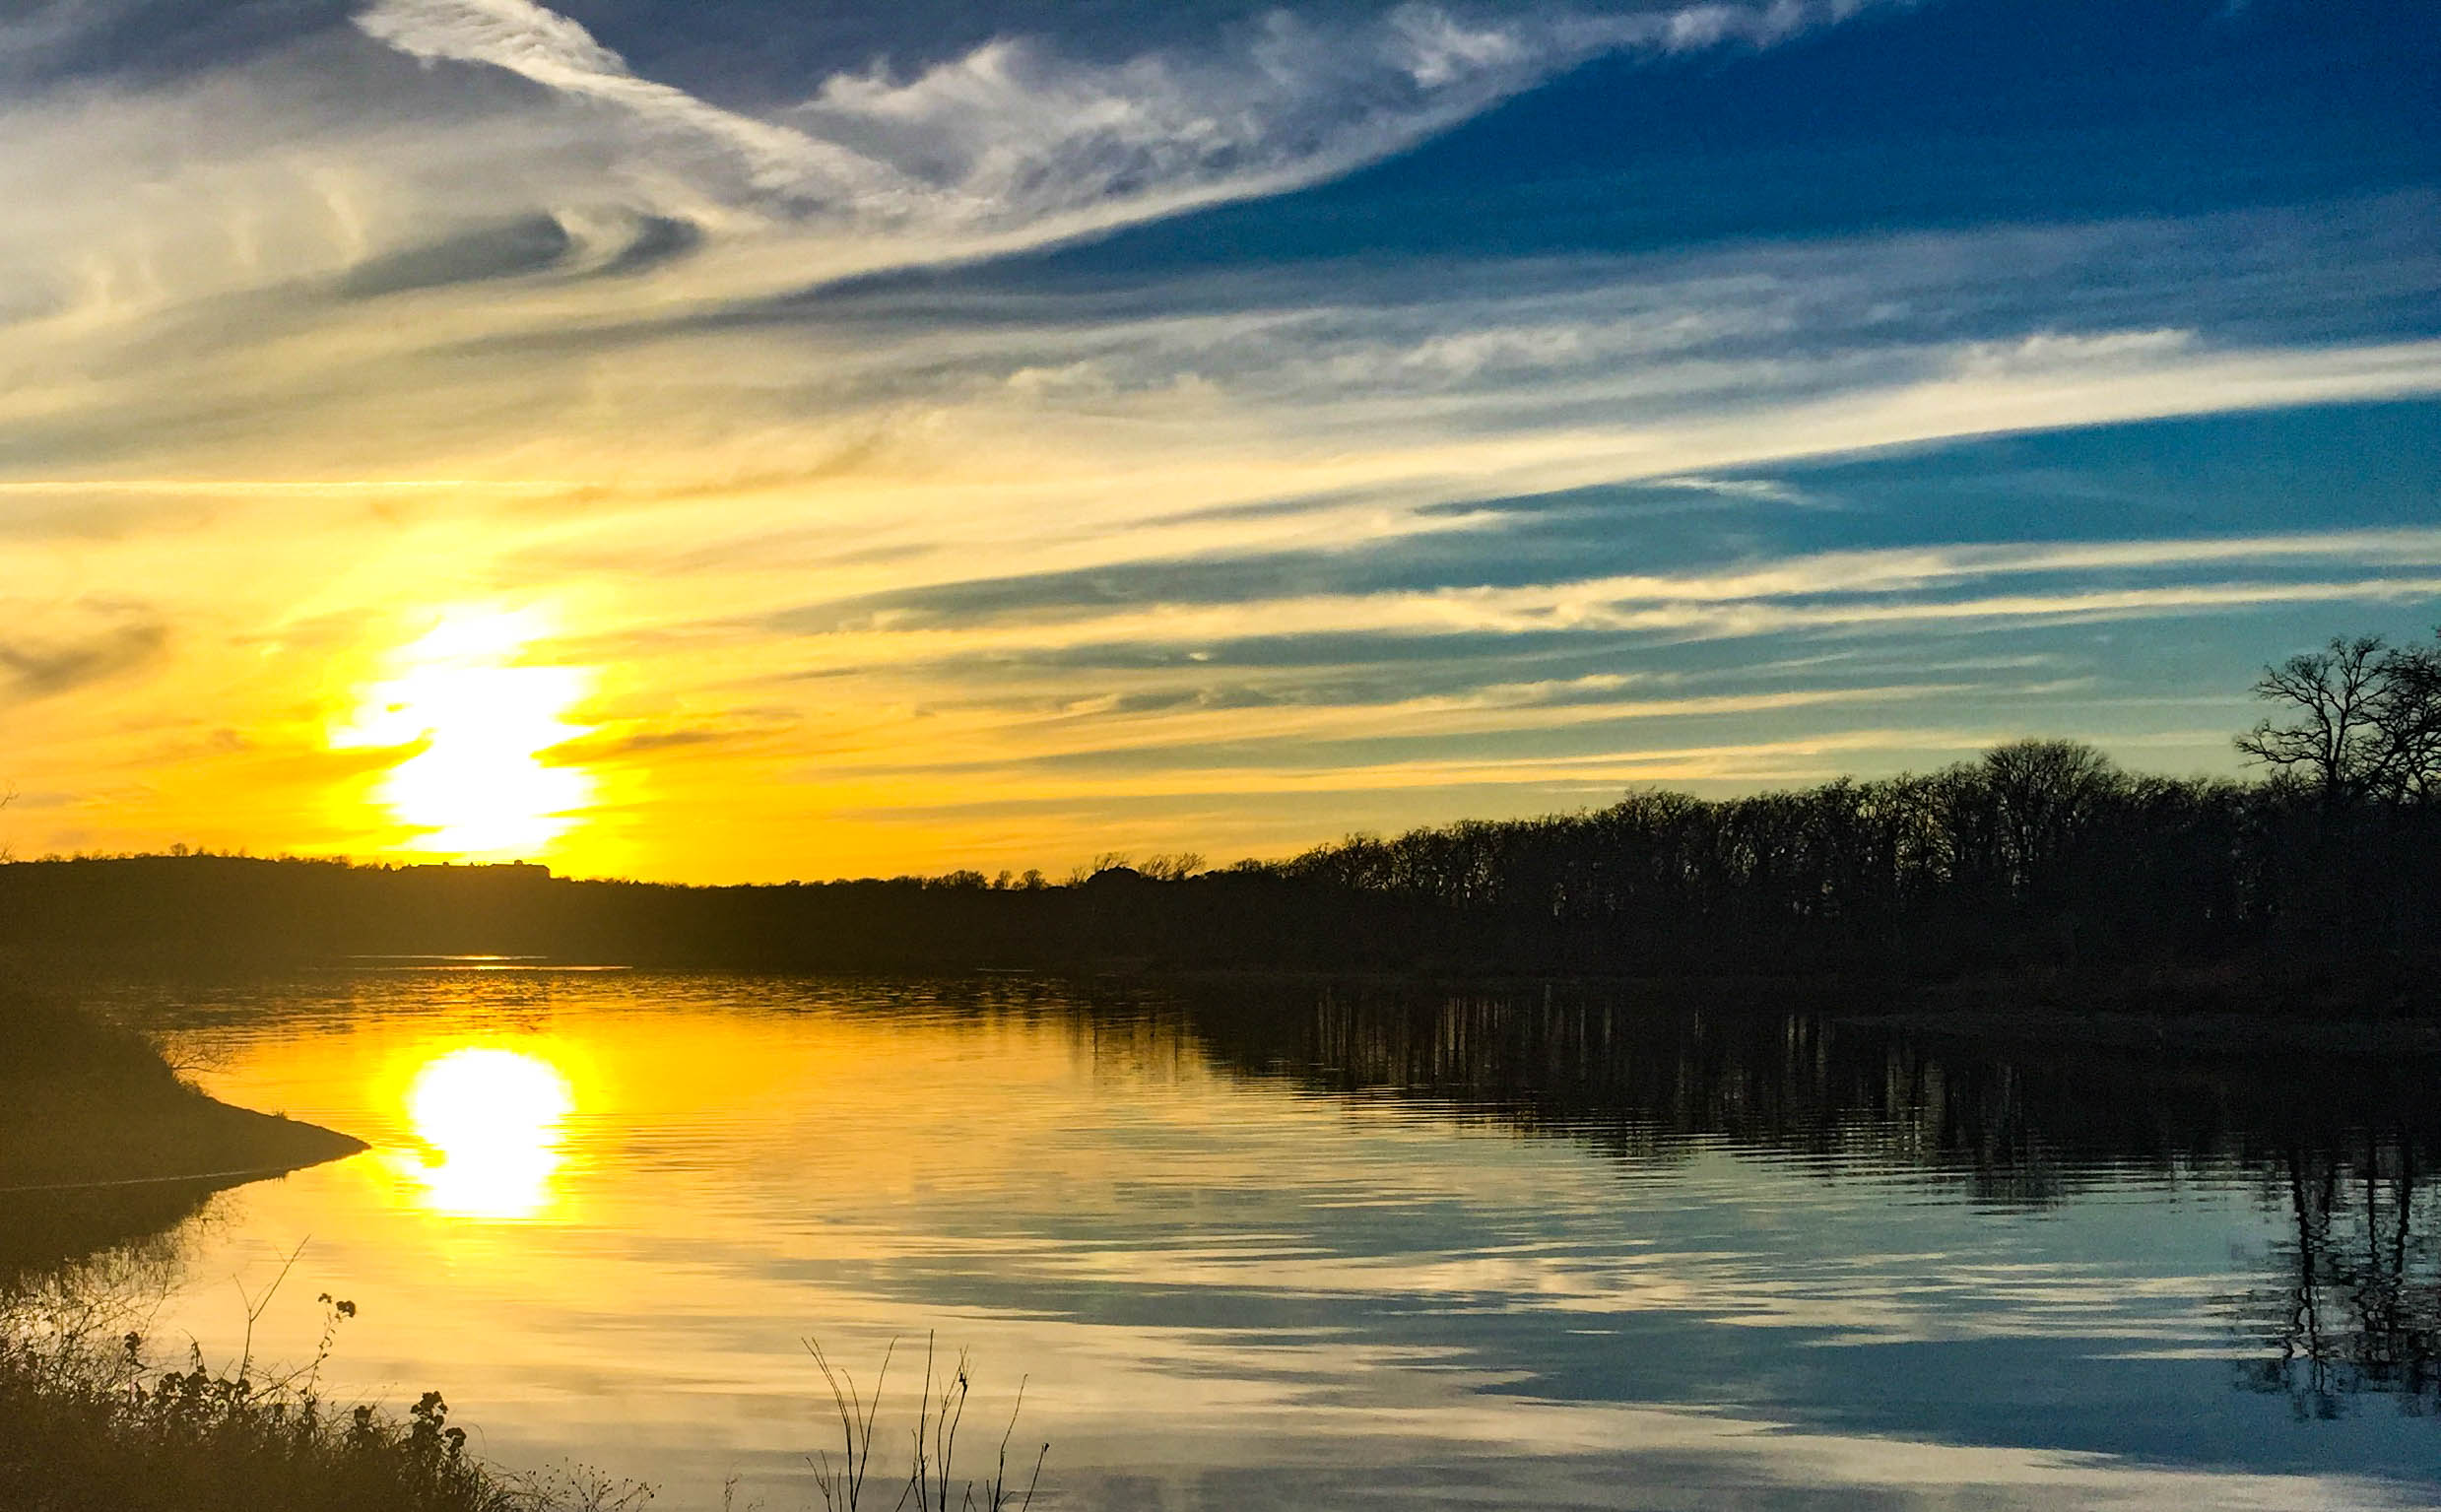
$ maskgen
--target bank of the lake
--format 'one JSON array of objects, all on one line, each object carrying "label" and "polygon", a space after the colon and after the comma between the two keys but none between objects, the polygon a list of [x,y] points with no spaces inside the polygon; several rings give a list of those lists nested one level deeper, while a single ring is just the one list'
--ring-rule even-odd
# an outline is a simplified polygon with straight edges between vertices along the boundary
[{"label": "bank of the lake", "polygon": [[56,999],[10,992],[0,996],[0,1280],[161,1229],[225,1187],[337,1159],[364,1150],[363,1142],[325,1127],[226,1103],[187,1084],[146,1039]]}]

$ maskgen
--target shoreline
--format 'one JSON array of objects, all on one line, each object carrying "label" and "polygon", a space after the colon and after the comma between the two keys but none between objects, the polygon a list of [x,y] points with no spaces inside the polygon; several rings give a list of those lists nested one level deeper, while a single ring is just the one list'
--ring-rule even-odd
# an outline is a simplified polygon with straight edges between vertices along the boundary
[{"label": "shoreline", "polygon": [[228,1104],[173,1081],[165,1085],[129,1085],[119,1078],[71,1078],[0,1085],[0,1196],[283,1174],[358,1153],[368,1148],[363,1142],[322,1126]]},{"label": "shoreline", "polygon": [[350,1156],[368,1148],[361,1140],[320,1126],[228,1104],[181,1081],[149,1041],[55,1001],[0,994],[0,1283],[164,1231],[194,1212],[217,1191]]},{"label": "shoreline", "polygon": [[315,1125],[226,1104],[165,1077],[149,1085],[129,1086],[115,1079],[69,1078],[50,1084],[0,1083],[0,1287],[170,1232],[221,1192],[350,1156],[369,1147],[350,1136]]}]

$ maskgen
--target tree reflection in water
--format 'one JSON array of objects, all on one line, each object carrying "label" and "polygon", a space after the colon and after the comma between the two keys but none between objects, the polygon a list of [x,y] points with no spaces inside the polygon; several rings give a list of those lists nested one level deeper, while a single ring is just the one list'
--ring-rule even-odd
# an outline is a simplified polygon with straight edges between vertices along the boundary
[{"label": "tree reflection in water", "polygon": [[2293,1147],[2278,1157],[2277,1178],[2284,1190],[2294,1236],[2271,1250],[2266,1269],[2280,1280],[2238,1298],[2240,1326],[2267,1355],[2240,1366],[2241,1383],[2253,1390],[2288,1396],[2299,1415],[2335,1417],[2359,1394],[2393,1396],[2403,1412],[2420,1414],[2441,1407],[2441,1227],[2429,1200],[2418,1206],[2419,1160],[2411,1137],[2368,1138],[2346,1156],[2325,1149]]},{"label": "tree reflection in water", "polygon": [[1711,1000],[1704,1006],[1537,989],[1513,994],[1423,994],[1399,990],[1231,994],[1185,1005],[1191,1032],[1245,1074],[1283,1077],[1343,1095],[1414,1099],[1446,1116],[1581,1142],[1632,1166],[1670,1166],[1710,1143],[1805,1164],[1825,1176],[1906,1173],[1918,1181],[1962,1187],[1973,1203],[2042,1209],[2147,1172],[2169,1183],[2202,1168],[2254,1171],[2285,1237],[2261,1256],[2257,1283],[2221,1300],[2246,1355],[2237,1372],[2245,1389],[2289,1396],[2301,1415],[2339,1416],[2361,1395],[2390,1396],[2408,1413],[2441,1414],[2441,1198],[2417,1191],[2441,1145],[2433,1061],[2354,1030],[2265,1037],[2235,1022],[2174,1041],[2139,1020],[2086,1019],[2082,1029],[2012,1037],[1903,1029],[1847,1015]]}]

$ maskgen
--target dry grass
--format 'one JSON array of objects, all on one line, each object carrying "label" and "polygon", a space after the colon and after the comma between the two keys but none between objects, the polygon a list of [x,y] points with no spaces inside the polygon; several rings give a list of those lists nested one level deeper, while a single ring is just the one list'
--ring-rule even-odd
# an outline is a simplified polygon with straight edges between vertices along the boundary
[{"label": "dry grass", "polygon": [[[953,1369],[941,1370],[933,1335],[925,1340],[924,1368],[905,1478],[890,1482],[899,1488],[891,1512],[911,1506],[923,1512],[1027,1512],[1050,1447],[1046,1441],[1039,1447],[1022,1492],[1011,1479],[1010,1451],[1025,1389],[1023,1380],[999,1444],[992,1475],[980,1479],[957,1480],[955,1470],[958,1436],[971,1389],[968,1355],[961,1350]],[[868,1484],[876,1431],[897,1344],[888,1347],[868,1398],[848,1370],[833,1363],[816,1341],[804,1342],[829,1391],[839,1424],[841,1448],[837,1456],[822,1450],[813,1457],[817,1485],[829,1512],[860,1512]]]}]

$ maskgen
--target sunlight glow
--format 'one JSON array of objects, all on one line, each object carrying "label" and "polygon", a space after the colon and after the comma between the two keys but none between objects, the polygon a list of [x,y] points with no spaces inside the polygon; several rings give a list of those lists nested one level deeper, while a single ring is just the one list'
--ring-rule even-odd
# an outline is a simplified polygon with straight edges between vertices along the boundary
[{"label": "sunlight glow", "polygon": [[520,859],[535,855],[577,823],[594,791],[594,777],[581,767],[547,763],[544,753],[589,732],[566,717],[591,681],[587,669],[526,664],[519,659],[546,629],[534,614],[486,610],[455,612],[396,655],[397,674],[367,689],[352,724],[332,734],[333,748],[420,747],[382,776],[373,797],[413,835],[412,849],[465,859]]},{"label": "sunlight glow", "polygon": [[407,1091],[407,1110],[414,1132],[429,1152],[424,1161],[410,1167],[429,1207],[449,1216],[495,1219],[536,1217],[552,1201],[551,1179],[562,1162],[563,1123],[575,1104],[568,1080],[548,1061],[516,1051],[473,1046],[453,1050],[427,1064],[415,1077]]}]

